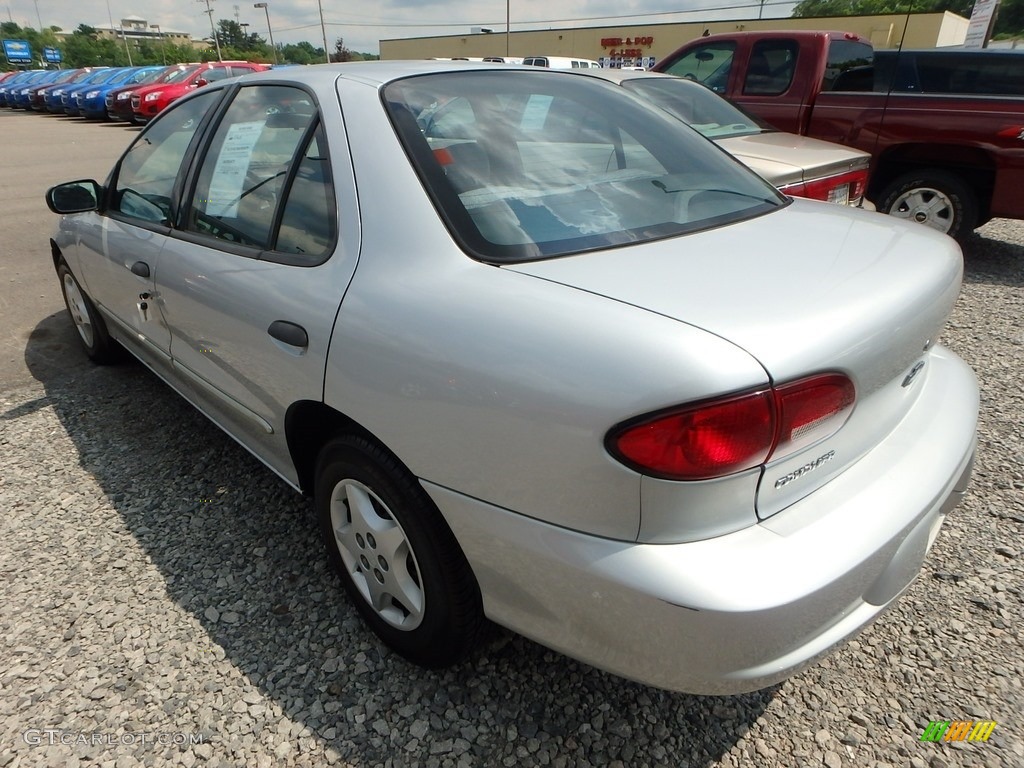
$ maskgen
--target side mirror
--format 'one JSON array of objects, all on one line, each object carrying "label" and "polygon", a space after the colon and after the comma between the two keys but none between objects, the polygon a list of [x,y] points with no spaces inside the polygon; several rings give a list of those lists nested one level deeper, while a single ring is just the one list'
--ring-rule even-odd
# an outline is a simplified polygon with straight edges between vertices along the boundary
[{"label": "side mirror", "polygon": [[209,81],[208,80],[204,78],[200,78],[195,83],[196,87],[201,87],[207,85]]},{"label": "side mirror", "polygon": [[97,210],[102,196],[102,188],[95,180],[80,180],[64,183],[50,188],[45,195],[46,202],[51,211],[60,214],[71,214]]}]

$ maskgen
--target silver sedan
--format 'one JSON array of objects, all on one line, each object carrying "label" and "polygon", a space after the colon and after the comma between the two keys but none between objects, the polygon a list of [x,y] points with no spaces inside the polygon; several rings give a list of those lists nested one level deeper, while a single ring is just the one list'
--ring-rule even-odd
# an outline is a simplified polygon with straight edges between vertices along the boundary
[{"label": "silver sedan", "polygon": [[274,71],[209,85],[176,103],[138,135],[103,185],[88,179],[51,188],[46,201],[61,217],[51,243],[53,262],[86,354],[104,364],[129,351],[293,487],[313,497],[329,559],[358,611],[385,644],[428,667],[452,664],[471,651],[487,618],[590,664],[658,687],[710,694],[752,690],[786,678],[868,624],[904,592],[967,486],[974,449],[979,390],[968,366],[936,342],[961,287],[962,259],[955,241],[922,228],[852,208],[787,198],[685,125],[607,81],[548,70],[427,62],[382,62]]}]

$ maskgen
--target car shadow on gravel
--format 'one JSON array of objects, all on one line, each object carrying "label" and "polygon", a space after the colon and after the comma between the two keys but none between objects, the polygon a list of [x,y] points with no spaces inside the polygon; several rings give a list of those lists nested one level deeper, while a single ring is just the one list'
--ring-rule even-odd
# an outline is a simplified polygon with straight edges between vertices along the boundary
[{"label": "car shadow on gravel", "polygon": [[964,256],[964,282],[1019,287],[1024,286],[1024,243],[1004,239],[998,222],[967,235],[961,243]]},{"label": "car shadow on gravel", "polygon": [[[607,675],[513,634],[496,629],[473,659],[441,672],[422,670],[389,653],[363,625],[325,561],[310,502],[294,492],[140,364],[94,367],[66,343],[75,333],[63,312],[42,320],[29,338],[24,358],[77,451],[77,463],[99,484],[109,504],[159,571],[170,600],[197,620],[224,657],[294,722],[309,730],[291,731],[292,740],[311,739],[355,765],[394,764],[446,765],[604,765],[617,760],[626,765],[706,766],[716,762],[748,732],[773,698],[776,689],[732,697],[703,697],[669,693]],[[242,703],[237,676],[209,694],[226,698],[225,721],[209,726],[215,751],[224,722],[234,722],[241,733],[280,729],[267,712]]]}]

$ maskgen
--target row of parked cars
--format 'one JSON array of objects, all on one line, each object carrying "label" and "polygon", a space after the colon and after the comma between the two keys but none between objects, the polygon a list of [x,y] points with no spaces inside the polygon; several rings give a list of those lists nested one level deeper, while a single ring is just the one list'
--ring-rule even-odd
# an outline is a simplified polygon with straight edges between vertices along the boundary
[{"label": "row of parked cars", "polygon": [[137,125],[147,122],[179,97],[210,82],[266,69],[269,65],[240,61],[126,67],[90,67],[60,70],[30,70],[0,74],[0,107],[4,107],[106,120],[116,119],[125,120]]}]

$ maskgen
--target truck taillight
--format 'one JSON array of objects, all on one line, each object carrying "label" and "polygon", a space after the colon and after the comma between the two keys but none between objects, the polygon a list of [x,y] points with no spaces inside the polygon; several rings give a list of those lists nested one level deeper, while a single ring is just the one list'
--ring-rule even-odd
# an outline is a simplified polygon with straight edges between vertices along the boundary
[{"label": "truck taillight", "polygon": [[842,204],[856,204],[862,198],[866,188],[868,173],[866,169],[861,169],[805,182],[786,186],[780,189],[781,193],[794,197],[800,197]]},{"label": "truck taillight", "polygon": [[845,423],[855,401],[855,390],[851,380],[842,374],[831,373],[813,376],[783,385],[725,397],[635,419],[611,429],[605,441],[609,452],[624,464],[643,474],[670,480],[702,480],[720,477],[757,466],[792,453],[833,434]]}]

